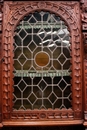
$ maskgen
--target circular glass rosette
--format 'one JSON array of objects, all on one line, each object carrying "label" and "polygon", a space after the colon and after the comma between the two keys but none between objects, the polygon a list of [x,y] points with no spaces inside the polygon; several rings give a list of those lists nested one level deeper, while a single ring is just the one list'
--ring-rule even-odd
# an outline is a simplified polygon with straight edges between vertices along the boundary
[{"label": "circular glass rosette", "polygon": [[38,52],[35,56],[35,61],[36,65],[38,65],[40,67],[44,67],[48,65],[49,63],[50,58],[48,53],[44,52],[40,51],[42,52]]}]

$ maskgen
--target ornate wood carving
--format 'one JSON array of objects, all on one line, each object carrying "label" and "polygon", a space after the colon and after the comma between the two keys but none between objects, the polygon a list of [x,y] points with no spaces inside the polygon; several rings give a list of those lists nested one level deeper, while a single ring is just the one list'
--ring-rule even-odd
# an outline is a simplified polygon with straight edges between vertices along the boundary
[{"label": "ornate wood carving", "polygon": [[[12,2],[8,1],[10,2],[4,2],[4,12],[3,31],[3,53],[4,61],[2,65],[2,87],[3,91],[2,92],[3,96],[3,100],[2,104],[3,108],[3,120],[21,120],[19,119],[26,120],[53,120],[72,119],[70,120],[77,119],[81,119],[82,115],[82,81],[81,83],[82,77],[82,65],[81,60],[82,62],[81,49],[81,33],[80,26],[78,26],[80,21],[79,14],[79,3],[77,2],[45,2],[47,1],[39,2]],[[32,110],[34,111],[29,110],[23,111],[24,110],[18,111],[12,110],[13,104],[12,102],[13,98],[12,92],[13,92],[13,67],[13,42],[14,30],[19,21],[26,15],[29,13],[36,11],[34,10],[38,10],[38,11],[42,10],[46,10],[54,13],[57,15],[58,15],[64,19],[66,23],[69,27],[71,34],[71,44],[72,68],[71,66],[72,70],[72,100],[73,98],[72,104],[73,108],[71,109],[65,110],[54,109],[56,110]]]},{"label": "ornate wood carving", "polygon": [[87,119],[87,1],[85,0],[81,0],[81,12],[82,10],[81,14],[82,18],[81,16],[82,20],[82,30],[83,38],[83,42],[84,48],[83,46],[84,50],[84,56],[83,54],[84,62],[84,91],[85,97],[84,95],[85,99],[85,103],[84,101],[85,107],[84,105],[85,110],[84,115],[86,121]]},{"label": "ornate wood carving", "polygon": [[83,22],[82,27],[82,28],[85,32],[87,29],[87,1],[85,0],[81,0],[81,7],[82,15],[81,13],[82,19],[82,24]]},{"label": "ornate wood carving", "polygon": [[51,120],[60,120],[69,118],[70,120],[73,119],[74,116],[72,110],[70,109],[68,109],[68,112],[66,109],[58,110],[60,109],[55,109],[54,111],[50,109],[46,110],[42,109],[44,110],[37,110],[31,111],[33,110],[29,110],[23,111],[23,109],[21,114],[21,111],[17,112],[19,111],[15,111],[13,112],[11,118],[14,120],[15,119],[19,120],[17,119],[33,120],[48,120],[46,119]]}]

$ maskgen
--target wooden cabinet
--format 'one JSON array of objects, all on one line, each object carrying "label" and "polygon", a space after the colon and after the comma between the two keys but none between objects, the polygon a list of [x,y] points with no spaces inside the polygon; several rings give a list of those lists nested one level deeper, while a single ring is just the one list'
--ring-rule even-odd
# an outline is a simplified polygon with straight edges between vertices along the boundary
[{"label": "wooden cabinet", "polygon": [[[86,44],[84,45],[83,35],[84,29],[82,30],[81,19],[84,27],[84,17],[83,13],[84,1],[31,1],[5,1],[1,3],[2,11],[2,29],[1,53],[0,51],[1,59],[1,66],[0,64],[1,72],[1,77],[0,84],[1,82],[0,93],[1,97],[0,101],[1,119],[1,126],[39,126],[70,125],[83,124],[84,116],[83,112],[86,110],[86,94],[86,51],[83,50],[86,49]],[[84,38],[86,35],[86,29],[85,31]]]}]

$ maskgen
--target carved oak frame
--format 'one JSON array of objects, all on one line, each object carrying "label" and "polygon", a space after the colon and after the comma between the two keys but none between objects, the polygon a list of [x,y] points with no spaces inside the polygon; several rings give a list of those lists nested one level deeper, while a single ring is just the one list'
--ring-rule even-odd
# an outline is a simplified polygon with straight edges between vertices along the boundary
[{"label": "carved oak frame", "polygon": [[[10,2],[4,2],[3,22],[3,30],[2,49],[2,56],[3,60],[2,65],[2,117],[3,121],[43,121],[43,120],[47,121],[51,121],[72,120],[81,120],[82,118],[82,53],[81,34],[80,23],[80,18],[79,14],[80,14],[79,2],[53,2],[47,1],[40,2],[36,1],[30,2],[12,2],[8,1]],[[14,57],[13,50],[13,40],[14,32],[15,28],[19,22],[23,17],[29,13],[36,11],[37,10],[38,11],[42,10],[46,10],[60,16],[66,23],[69,28],[70,33],[71,37],[71,53],[72,61],[71,59],[72,67],[71,65],[72,75],[72,82],[71,80],[72,86],[72,109],[64,109],[58,110],[60,109],[50,110],[52,109],[44,110],[23,110],[13,111],[12,106],[13,108],[13,101],[12,103],[13,97],[13,77],[14,77],[13,72],[13,55]]]}]

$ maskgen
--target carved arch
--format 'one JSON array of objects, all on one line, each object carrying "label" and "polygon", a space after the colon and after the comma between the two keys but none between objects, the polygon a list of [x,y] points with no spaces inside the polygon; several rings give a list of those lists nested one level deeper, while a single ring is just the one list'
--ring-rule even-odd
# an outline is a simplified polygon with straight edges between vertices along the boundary
[{"label": "carved arch", "polygon": [[[27,118],[27,116],[29,120],[33,118],[33,113],[34,113],[37,120],[40,119],[42,119],[44,116],[44,119],[50,119],[50,116],[52,116],[52,119],[63,119],[65,116],[66,120],[67,118],[76,119],[80,119],[82,115],[82,82],[81,84],[82,77],[81,73],[82,73],[81,65],[82,67],[81,60],[82,62],[81,49],[81,43],[80,29],[78,26],[78,20],[76,20],[76,16],[78,16],[77,12],[75,12],[76,6],[78,9],[78,3],[76,2],[71,3],[71,5],[63,4],[63,2],[24,2],[26,3],[20,2],[5,2],[4,5],[4,10],[3,29],[3,53],[2,57],[4,57],[4,61],[2,65],[2,76],[3,74],[2,80],[3,98],[2,96],[3,108],[3,118],[6,119],[10,119],[10,118],[14,119],[23,118],[21,119]],[[13,90],[12,85],[13,87],[13,55],[13,42],[14,30],[20,20],[26,15],[32,12],[36,11],[36,10],[40,11],[41,10],[46,10],[62,17],[67,24],[70,30],[71,34],[71,48],[72,64],[72,68],[71,66],[72,72],[72,83],[73,103],[72,101],[73,108],[69,110],[54,110],[53,114],[52,114],[52,110],[51,113],[52,115],[49,114],[50,113],[49,110],[45,111],[41,110],[38,115],[37,112],[38,111],[24,111],[22,115],[21,112],[12,110],[13,105],[12,102],[13,96],[12,94]],[[68,5],[68,9],[66,8]],[[31,115],[27,115],[28,113]],[[32,117],[29,118],[29,116],[30,116]],[[74,10],[74,14],[73,12]]]}]

